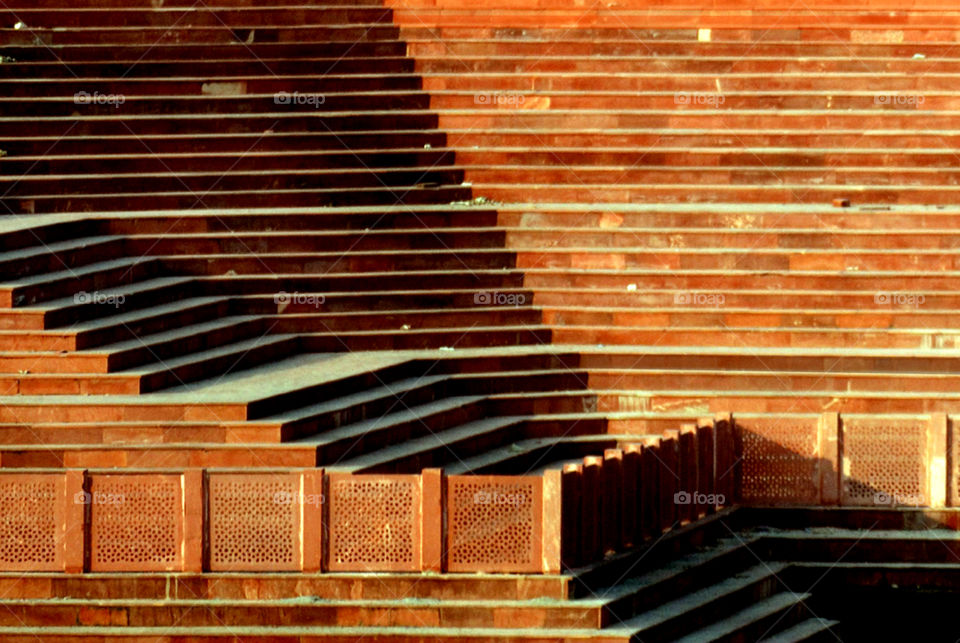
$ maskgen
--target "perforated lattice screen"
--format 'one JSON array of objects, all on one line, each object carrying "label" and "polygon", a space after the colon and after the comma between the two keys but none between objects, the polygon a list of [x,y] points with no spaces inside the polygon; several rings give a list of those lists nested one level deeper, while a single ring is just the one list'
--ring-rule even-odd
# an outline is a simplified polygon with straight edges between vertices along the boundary
[{"label": "perforated lattice screen", "polygon": [[818,433],[818,421],[816,417],[808,419],[737,420],[737,428],[742,447],[742,497],[745,502],[772,503],[815,503],[819,502]]},{"label": "perforated lattice screen", "polygon": [[94,475],[91,482],[90,497],[91,571],[132,571],[173,570],[181,567],[182,515],[181,479],[179,475]]},{"label": "perforated lattice screen", "polygon": [[927,505],[926,465],[927,427],[923,422],[864,418],[843,421],[844,458],[843,469],[843,504],[875,506],[894,505]]},{"label": "perforated lattice screen", "polygon": [[63,499],[64,487],[62,475],[23,475],[11,474],[0,477],[0,565],[5,570],[56,570],[62,567],[61,549],[58,540],[63,518]]},{"label": "perforated lattice screen", "polygon": [[447,479],[448,517],[447,547],[448,551],[448,570],[453,571],[538,571],[540,567],[542,528],[542,482],[538,477],[472,476],[452,476]]},{"label": "perforated lattice screen", "polygon": [[299,568],[301,501],[314,501],[314,498],[300,496],[300,474],[259,474],[255,475],[211,475],[209,479],[209,493],[208,498],[210,569],[215,570],[294,570]]},{"label": "perforated lattice screen", "polygon": [[420,563],[420,492],[419,475],[371,476],[331,474],[329,500],[329,557],[328,568],[333,571],[391,570],[395,571],[418,570]]}]

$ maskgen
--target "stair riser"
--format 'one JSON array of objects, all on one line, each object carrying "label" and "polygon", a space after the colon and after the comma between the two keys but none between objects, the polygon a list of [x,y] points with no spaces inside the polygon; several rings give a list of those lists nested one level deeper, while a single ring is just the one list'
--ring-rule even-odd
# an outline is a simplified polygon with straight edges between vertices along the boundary
[{"label": "stair riser", "polygon": [[330,605],[298,605],[286,606],[258,605],[208,606],[202,605],[175,607],[130,606],[126,607],[12,605],[0,619],[0,626],[57,626],[61,627],[107,625],[130,627],[234,627],[257,626],[384,627],[438,627],[453,628],[474,627],[497,628],[507,627],[524,629],[541,627],[576,630],[594,629],[597,618],[596,610],[571,607],[548,608],[538,607],[519,607],[515,608],[438,606],[361,607]]},{"label": "stair riser", "polygon": [[[153,61],[132,59],[114,62],[72,62],[68,68],[61,64],[36,60],[37,56],[20,58],[18,65],[6,65],[0,68],[0,79],[62,79],[89,78],[103,78],[118,79],[131,76],[137,79],[154,78],[161,82],[170,77],[194,77],[199,76],[222,77],[246,76],[262,78],[266,76],[313,76],[319,68],[330,74],[367,74],[371,73],[406,74],[415,72],[415,61],[403,56],[403,51],[398,49],[396,56],[364,57],[362,49],[348,52],[345,58],[281,59],[264,59],[253,61],[224,56],[213,56],[214,60]],[[104,52],[102,60],[113,57]],[[60,87],[60,82],[51,82],[51,86]],[[205,52],[197,51],[198,58]]]},{"label": "stair riser", "polygon": [[73,296],[75,304],[84,304],[91,303],[97,306],[109,307],[115,310],[122,304],[120,296],[113,296],[109,290],[125,284],[130,284],[159,275],[159,262],[147,259],[130,266],[111,268],[70,279],[16,287],[0,293],[0,306],[5,293],[8,298],[6,306],[22,306],[35,304],[51,299]]},{"label": "stair riser", "polygon": [[404,167],[429,168],[449,166],[454,161],[452,152],[437,151],[412,153],[376,153],[366,152],[335,154],[315,154],[243,156],[241,152],[233,156],[158,158],[148,154],[139,159],[122,158],[116,159],[105,158],[96,160],[89,159],[65,161],[49,161],[19,160],[12,156],[0,161],[0,168],[5,174],[26,175],[37,177],[65,174],[113,174],[130,175],[143,173],[186,172],[273,172],[284,170],[308,171],[326,169],[371,169]]},{"label": "stair riser", "polygon": [[65,212],[122,211],[143,209],[148,202],[151,210],[193,209],[197,207],[211,208],[345,206],[383,205],[390,206],[403,202],[408,205],[430,204],[467,200],[473,197],[470,188],[450,187],[419,189],[401,185],[394,188],[377,188],[274,191],[268,188],[260,191],[221,193],[206,193],[184,192],[165,194],[146,194],[142,195],[37,197],[26,199],[9,198],[0,202],[0,208],[16,214],[36,214]]},{"label": "stair riser", "polygon": [[[0,53],[22,62],[48,62],[62,67],[61,61],[77,62],[84,61],[116,61],[120,64],[125,64],[124,70],[129,69],[132,62],[145,63],[170,60],[188,62],[211,60],[235,60],[248,64],[252,56],[255,60],[292,59],[303,57],[326,58],[404,56],[406,50],[404,44],[395,40],[365,41],[361,39],[351,42],[253,43],[240,48],[234,44],[216,44],[164,43],[93,46],[89,45],[46,47],[36,47],[29,44],[0,46]],[[374,27],[376,31],[383,33],[380,27]]]},{"label": "stair riser", "polygon": [[[261,77],[266,70],[261,68],[257,77],[231,79],[193,80],[159,79],[153,80],[115,80],[111,78],[36,82],[6,82],[0,78],[0,91],[4,96],[21,98],[25,104],[40,105],[51,99],[74,99],[78,95],[92,95],[96,92],[103,96],[122,95],[126,100],[115,109],[126,112],[127,107],[161,97],[167,102],[173,96],[175,105],[192,97],[208,96],[211,102],[220,102],[217,94],[258,95],[269,94],[292,95],[296,92],[307,95],[322,94],[328,100],[341,93],[400,91],[414,91],[421,88],[420,77],[410,75],[394,76],[386,73],[382,76],[365,77],[301,78],[281,78]],[[178,75],[191,77],[197,74],[182,69]],[[86,114],[86,104],[79,109],[74,102],[74,110]],[[276,109],[278,104],[270,97],[270,104]],[[340,77],[343,72],[327,72]],[[41,110],[33,113],[40,115],[47,113]],[[249,111],[245,106],[239,111]],[[156,113],[153,109],[146,113]]]},{"label": "stair riser", "polygon": [[[135,131],[139,136],[204,134],[208,135],[254,134],[261,137],[267,129],[280,133],[298,133],[303,132],[327,135],[331,132],[385,131],[427,129],[437,126],[437,116],[429,113],[396,114],[387,119],[379,115],[358,114],[354,115],[334,115],[320,119],[315,109],[308,114],[281,109],[273,104],[269,115],[244,114],[231,116],[208,114],[189,119],[177,118],[177,114],[171,114],[167,118],[144,116],[135,120]],[[68,127],[70,136],[87,136],[94,137],[117,136],[130,137],[130,132],[119,118],[82,120],[66,117],[61,119],[47,118],[27,122],[22,118],[0,121],[0,135],[7,137],[46,136],[53,137],[62,136]],[[115,107],[105,116],[120,117]]]}]

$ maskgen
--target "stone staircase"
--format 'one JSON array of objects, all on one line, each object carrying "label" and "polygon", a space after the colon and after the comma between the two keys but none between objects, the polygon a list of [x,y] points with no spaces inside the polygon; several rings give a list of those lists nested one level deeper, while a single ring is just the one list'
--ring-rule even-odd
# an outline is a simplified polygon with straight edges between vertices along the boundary
[{"label": "stone staircase", "polygon": [[[0,410],[0,469],[30,475],[75,469],[146,474],[195,468],[403,475],[441,467],[448,475],[552,475],[669,435],[718,413],[734,412],[748,427],[807,426],[825,412],[897,419],[915,433],[934,415],[959,413],[956,278],[956,29],[960,12],[934,2],[857,6],[772,2],[751,11],[725,1],[587,5],[498,1],[475,6],[453,0],[216,0],[8,0],[0,9]],[[955,517],[905,537],[896,510],[878,514],[890,530],[857,542],[874,525],[825,511],[813,536],[779,514],[737,510],[674,526],[638,548],[556,574],[173,572],[0,573],[0,640],[308,641],[371,638],[442,640],[755,641],[854,640],[869,628],[870,577],[919,588],[952,587],[952,560],[942,555],[923,570],[904,571],[945,540]],[[857,609],[846,615],[835,606],[847,586],[857,588]],[[842,579],[813,587],[828,566]]]}]

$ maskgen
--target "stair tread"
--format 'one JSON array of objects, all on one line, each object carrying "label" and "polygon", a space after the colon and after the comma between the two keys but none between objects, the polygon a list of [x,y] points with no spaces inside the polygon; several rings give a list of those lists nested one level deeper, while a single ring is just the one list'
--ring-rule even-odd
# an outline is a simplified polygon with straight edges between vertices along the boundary
[{"label": "stair tread", "polygon": [[269,334],[250,338],[242,339],[204,350],[192,352],[181,356],[165,358],[146,368],[142,367],[127,369],[121,372],[125,374],[138,375],[144,375],[157,372],[166,372],[172,369],[217,358],[238,354],[242,357],[254,349],[272,345],[281,345],[296,338],[296,335],[284,334]]},{"label": "stair tread", "polygon": [[156,259],[152,257],[122,257],[76,267],[76,268],[32,275],[7,282],[2,286],[7,289],[22,288],[47,283],[54,283],[86,276],[113,269],[155,263]]},{"label": "stair tread", "polygon": [[738,612],[727,618],[707,626],[679,639],[676,643],[697,643],[705,641],[713,641],[736,633],[760,618],[771,616],[789,608],[801,604],[812,595],[808,593],[796,594],[788,592],[780,592]]},{"label": "stair tread", "polygon": [[353,437],[361,437],[373,431],[383,430],[395,424],[417,421],[439,413],[473,405],[483,400],[484,396],[458,396],[445,398],[415,406],[409,407],[398,401],[399,410],[392,411],[378,417],[349,424],[290,442],[292,444],[324,445]]},{"label": "stair tread", "polygon": [[195,323],[180,327],[149,334],[136,338],[99,346],[93,350],[97,352],[112,353],[144,348],[154,344],[173,341],[189,337],[206,332],[228,328],[249,322],[258,322],[261,318],[255,315],[230,315],[212,320]]},{"label": "stair tread", "polygon": [[149,319],[164,314],[179,312],[184,312],[212,304],[230,301],[225,297],[186,297],[177,301],[129,311],[118,314],[75,323],[69,327],[70,332],[80,333],[85,332],[90,332],[107,328],[120,324],[127,324]]},{"label": "stair tread", "polygon": [[793,626],[763,639],[763,643],[798,643],[807,639],[817,634],[828,631],[832,627],[838,624],[839,621],[815,617],[803,621]]},{"label": "stair tread", "polygon": [[446,375],[427,375],[420,377],[412,377],[397,381],[385,382],[381,386],[338,397],[308,405],[286,410],[280,413],[268,415],[257,420],[261,422],[276,422],[283,423],[344,409],[358,404],[391,396],[425,386],[429,387],[446,379]]},{"label": "stair tread", "polygon": [[753,583],[768,577],[774,576],[788,566],[783,563],[772,562],[757,565],[718,583],[666,603],[646,612],[633,617],[614,627],[614,629],[624,629],[639,633],[649,628],[679,617],[691,610],[709,604],[717,599],[736,592]]},{"label": "stair tread", "polygon": [[[489,450],[479,455],[459,460],[446,466],[445,469],[448,475],[466,475],[523,454],[529,454],[543,448],[566,443],[614,442],[622,440],[638,440],[645,436],[635,435],[602,434],[596,435],[560,436],[548,438],[537,438],[518,441],[505,446]],[[581,419],[583,415],[577,414],[575,419]]]},{"label": "stair tread", "polygon": [[[179,285],[185,285],[193,282],[195,278],[188,276],[161,276],[126,284],[120,284],[99,289],[100,294],[110,296],[130,296],[160,288]],[[69,307],[78,305],[73,296],[46,300],[14,309],[14,311],[35,312],[40,312]]]},{"label": "stair tread", "polygon": [[350,472],[372,467],[415,454],[424,450],[440,446],[445,446],[458,441],[523,422],[525,418],[521,416],[500,416],[477,420],[419,438],[363,455],[345,460],[331,466],[324,465],[329,471]]}]

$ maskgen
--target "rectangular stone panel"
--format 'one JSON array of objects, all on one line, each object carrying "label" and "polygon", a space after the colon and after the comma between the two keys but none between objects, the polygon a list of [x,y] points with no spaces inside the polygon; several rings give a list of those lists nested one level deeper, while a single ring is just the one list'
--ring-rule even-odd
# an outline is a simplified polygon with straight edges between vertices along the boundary
[{"label": "rectangular stone panel", "polygon": [[[264,472],[247,474],[228,474],[210,473],[208,479],[208,524],[209,570],[214,571],[292,571],[300,568],[302,510],[313,510],[313,503],[320,504],[321,498],[301,493],[301,475],[297,473],[279,473]],[[311,534],[318,539],[320,534]]]},{"label": "rectangular stone panel", "polygon": [[92,474],[87,498],[90,526],[90,571],[176,571],[182,568],[183,524],[183,503],[181,474]]},{"label": "rectangular stone panel", "polygon": [[535,476],[449,476],[447,480],[447,569],[451,572],[539,572],[541,565],[543,518],[542,478]]},{"label": "rectangular stone panel", "polygon": [[327,570],[332,571],[419,571],[421,563],[421,489],[420,475],[356,475],[330,473],[329,478],[328,509],[326,514],[328,535]]},{"label": "rectangular stone panel", "polygon": [[848,505],[878,507],[905,506],[924,506],[929,504],[929,491],[927,481],[927,424],[925,420],[876,417],[853,418],[844,415],[841,426],[843,462],[842,504]]},{"label": "rectangular stone panel", "polygon": [[736,424],[743,459],[741,468],[742,482],[741,487],[742,501],[747,504],[819,504],[819,455],[818,416],[806,417],[760,418],[737,419]]},{"label": "rectangular stone panel", "polygon": [[62,474],[5,474],[0,479],[0,571],[57,571],[63,568],[64,510],[65,479]]}]

